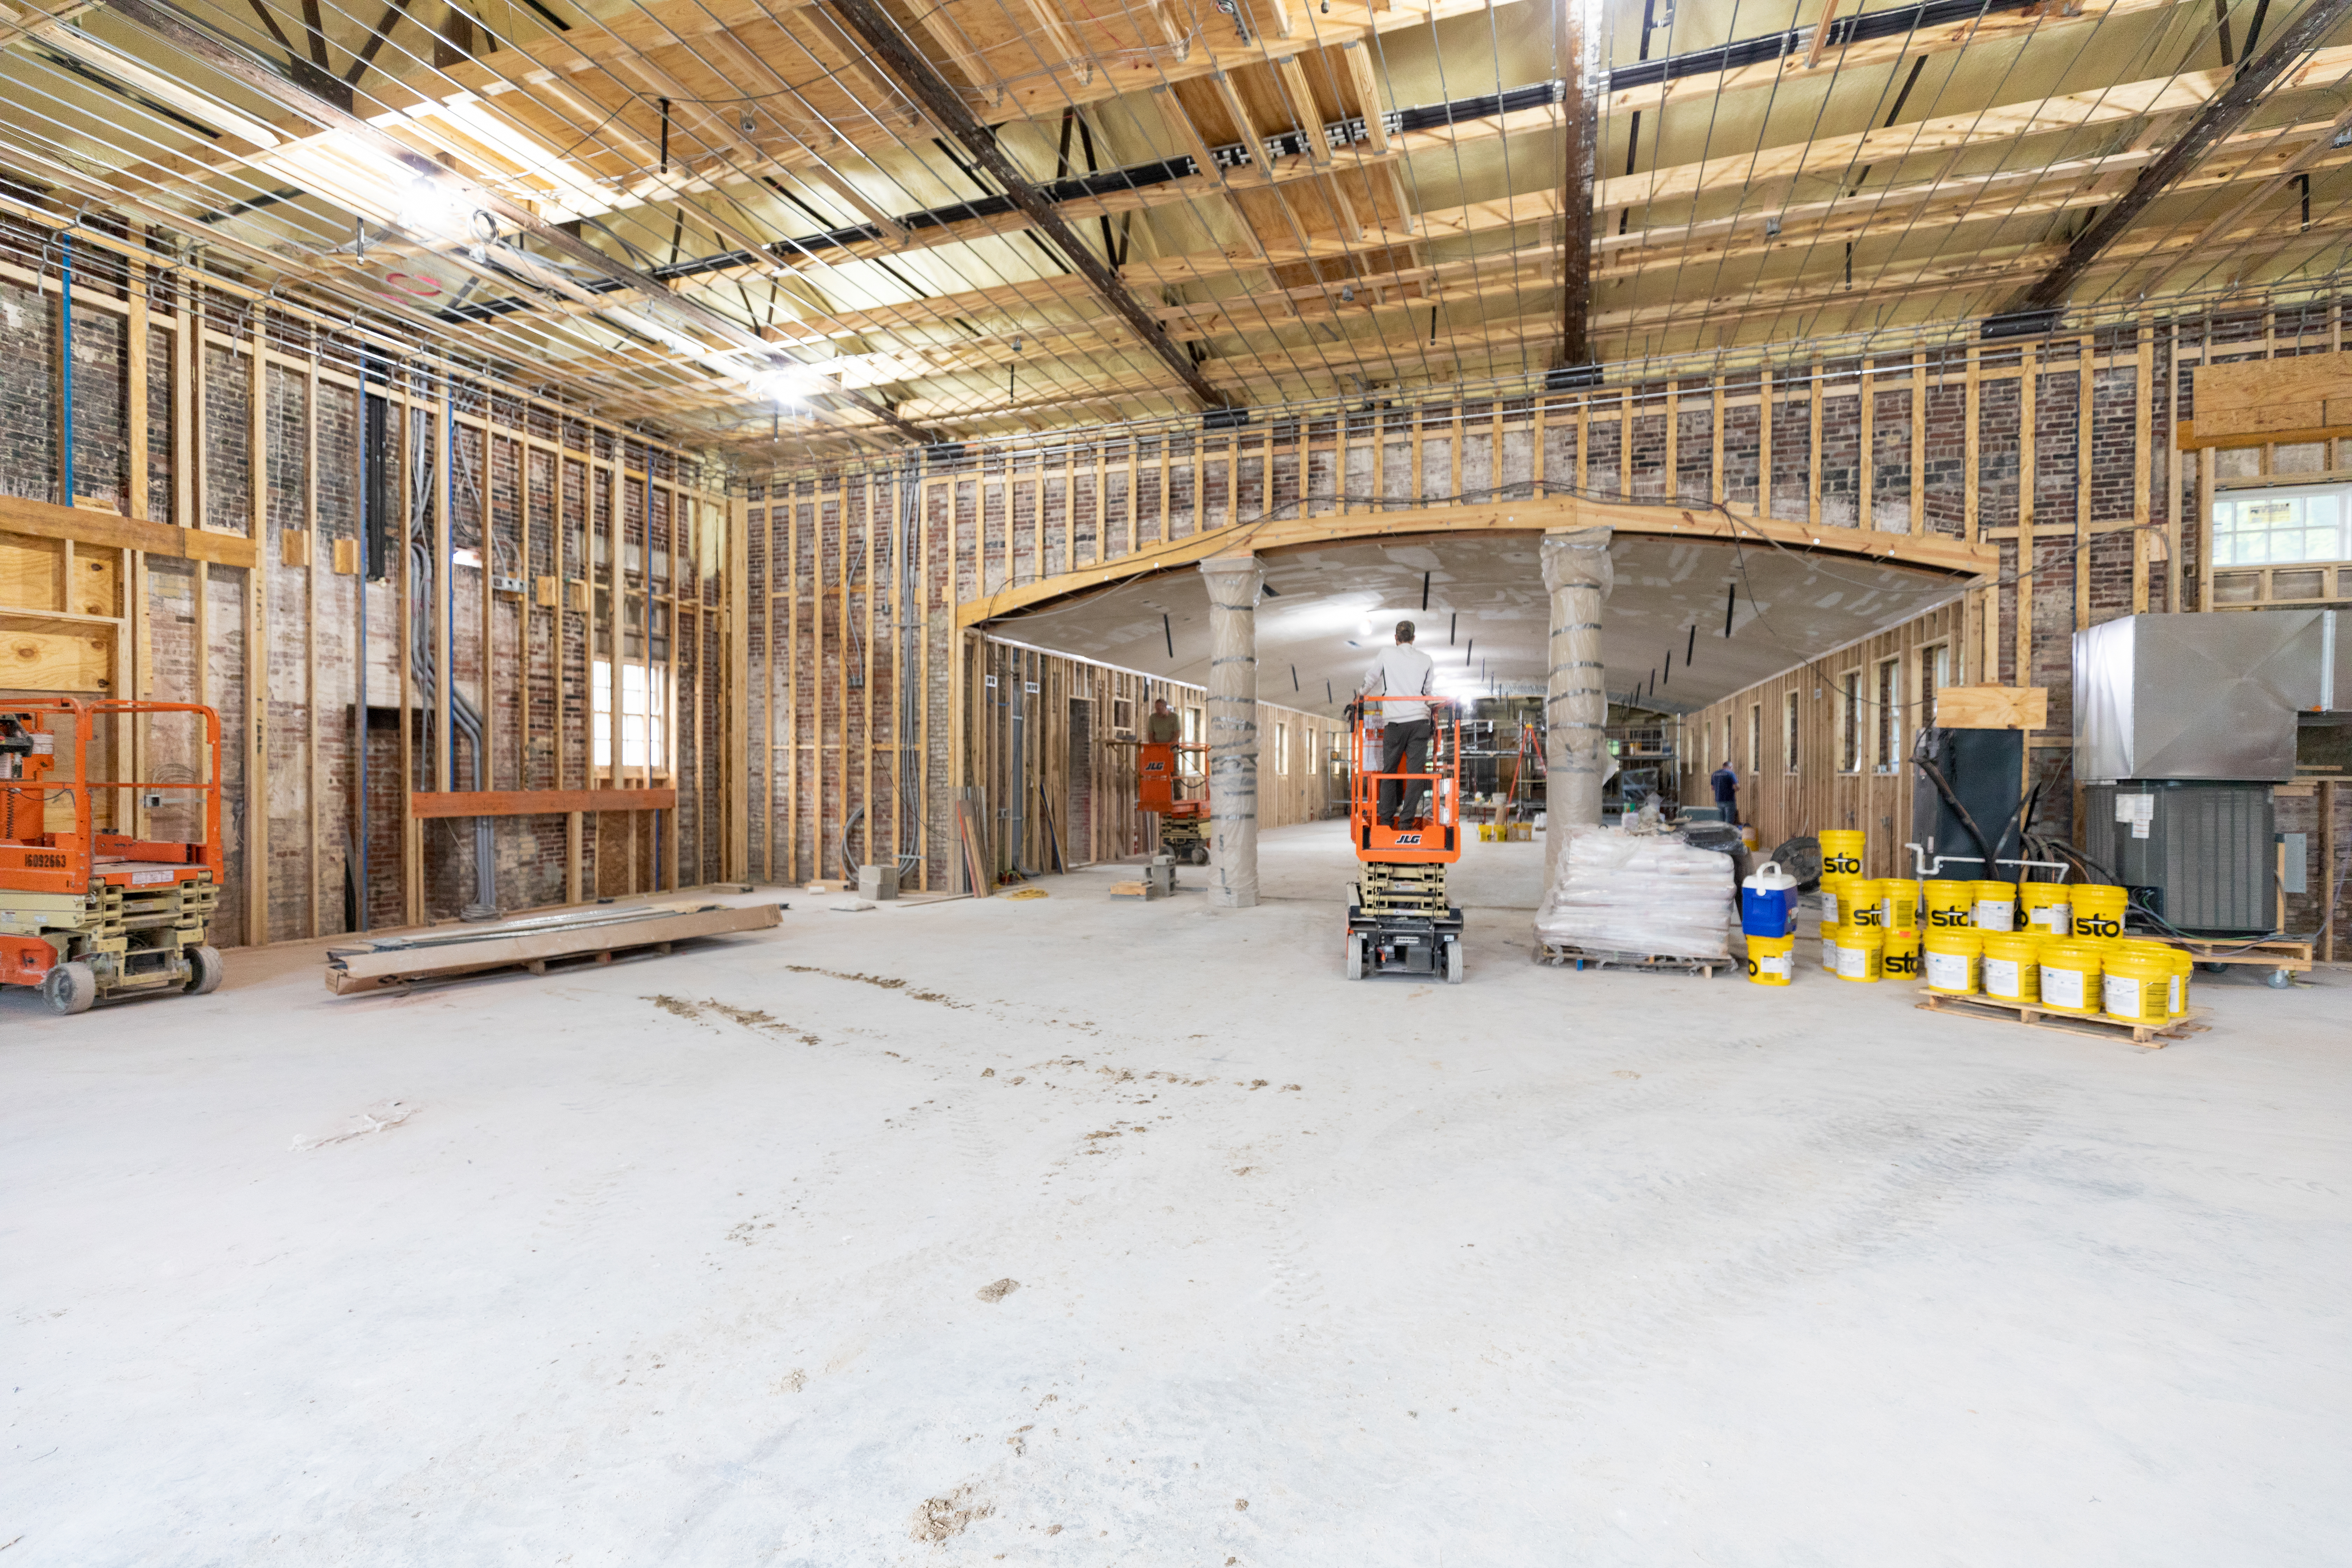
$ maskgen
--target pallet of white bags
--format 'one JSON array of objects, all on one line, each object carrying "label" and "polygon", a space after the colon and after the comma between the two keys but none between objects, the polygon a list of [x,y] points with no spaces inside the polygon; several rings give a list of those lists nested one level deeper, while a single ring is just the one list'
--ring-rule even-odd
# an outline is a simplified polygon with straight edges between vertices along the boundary
[{"label": "pallet of white bags", "polygon": [[1727,955],[1690,957],[1590,949],[1580,946],[1545,942],[1538,944],[1535,962],[1556,966],[1571,966],[1579,971],[1589,968],[1615,968],[1675,973],[1693,973],[1710,979],[1717,967],[1729,967],[1739,962]]}]

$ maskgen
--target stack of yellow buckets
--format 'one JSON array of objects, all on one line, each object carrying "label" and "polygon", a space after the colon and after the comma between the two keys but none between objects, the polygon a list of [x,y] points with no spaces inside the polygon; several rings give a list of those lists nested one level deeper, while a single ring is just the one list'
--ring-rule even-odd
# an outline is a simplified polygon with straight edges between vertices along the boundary
[{"label": "stack of yellow buckets", "polygon": [[2131,939],[2123,934],[2126,889],[2103,885],[1930,879],[1923,884],[1927,929],[1923,948],[1927,987],[1937,994],[2033,1004],[2044,1011],[2152,1022],[2186,1015],[2192,963],[2186,953],[2164,943]]},{"label": "stack of yellow buckets", "polygon": [[1917,884],[1909,879],[1867,879],[1863,876],[1866,836],[1859,830],[1825,830],[1819,835],[1824,866],[1821,880],[1822,969],[1843,980],[1871,984],[1886,977],[1913,978],[1919,973],[1922,948]]},{"label": "stack of yellow buckets", "polygon": [[2125,935],[2126,889],[2113,886],[1989,879],[1864,878],[1864,836],[1861,831],[1822,831],[1822,965],[1826,973],[1853,982],[1923,977],[1930,992],[2036,1004],[2042,1010],[2150,1022],[2185,1016],[2193,962],[2180,949]]}]

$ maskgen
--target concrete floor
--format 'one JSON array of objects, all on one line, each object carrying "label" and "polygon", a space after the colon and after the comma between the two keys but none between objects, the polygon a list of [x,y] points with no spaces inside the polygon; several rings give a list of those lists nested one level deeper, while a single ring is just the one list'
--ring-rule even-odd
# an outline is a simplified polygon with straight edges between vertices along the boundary
[{"label": "concrete floor", "polygon": [[[0,999],[0,1179],[8,1397],[0,1563],[32,1564],[2298,1564],[2341,1561],[2352,1534],[2347,1134],[2352,1092],[2342,972],[2285,994],[2241,979],[2201,985],[2211,1029],[2162,1052],[1919,1014],[1902,988],[1559,972],[1528,963],[1526,910],[1473,908],[1470,984],[1342,983],[1334,892],[1349,862],[1334,826],[1267,835],[1267,903],[1252,912],[1109,900],[1107,868],[1045,883],[1051,897],[835,913],[800,894],[782,932],[607,969],[359,999],[326,995],[313,949],[236,955],[223,993],[57,1020],[21,991]],[[1539,846],[1472,846],[1461,879],[1473,904],[1531,902]]]}]

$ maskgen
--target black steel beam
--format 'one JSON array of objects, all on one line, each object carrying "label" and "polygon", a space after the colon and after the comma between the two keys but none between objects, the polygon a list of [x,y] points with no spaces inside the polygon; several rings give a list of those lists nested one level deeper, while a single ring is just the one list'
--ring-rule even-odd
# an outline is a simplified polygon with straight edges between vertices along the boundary
[{"label": "black steel beam", "polygon": [[951,133],[1036,228],[1040,230],[1138,337],[1182,380],[1205,408],[1225,407],[1234,401],[1212,384],[1103,260],[1089,249],[1055,209],[1054,200],[1030,182],[1004,153],[992,132],[971,114],[959,93],[915,47],[873,0],[824,0],[828,9],[835,12],[937,124]]},{"label": "black steel beam", "polygon": [[2038,279],[2006,303],[1997,316],[2051,310],[2062,304],[2087,268],[2158,199],[2242,123],[2278,79],[2320,44],[2352,11],[2352,0],[2315,0],[2259,55],[2244,60],[2227,87],[2200,111],[2174,142],[2143,169],[2130,188],[2074,238],[2063,257]]}]

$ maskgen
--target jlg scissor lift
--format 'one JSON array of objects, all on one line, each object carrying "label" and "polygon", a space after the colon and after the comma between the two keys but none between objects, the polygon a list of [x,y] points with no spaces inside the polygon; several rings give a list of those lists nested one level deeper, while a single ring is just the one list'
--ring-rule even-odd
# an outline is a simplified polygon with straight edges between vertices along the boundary
[{"label": "jlg scissor lift", "polygon": [[[1350,888],[1346,944],[1346,975],[1353,981],[1370,973],[1442,975],[1448,984],[1460,984],[1465,972],[1462,910],[1448,902],[1444,868],[1462,856],[1459,793],[1460,721],[1442,718],[1435,723],[1425,773],[1381,773],[1383,726],[1379,712],[1382,703],[1427,699],[1361,697],[1350,725],[1351,765],[1350,836],[1362,874]],[[1385,827],[1378,820],[1380,785],[1391,782],[1400,788],[1397,822]]]},{"label": "jlg scissor lift", "polygon": [[[0,701],[0,982],[36,987],[58,1014],[80,1014],[100,997],[175,991],[209,994],[224,977],[223,959],[205,941],[224,866],[220,829],[220,724],[213,709],[189,704],[49,698]],[[196,714],[204,726],[203,781],[89,778],[100,721],[115,721],[110,757],[122,756],[120,732],[142,716]],[[168,792],[201,794],[202,841],[155,840],[94,829],[93,793],[111,792],[112,821],[134,821]],[[52,803],[70,806],[70,830],[48,830]],[[69,748],[70,777],[54,777],[62,738]]]},{"label": "jlg scissor lift", "polygon": [[1175,859],[1201,866],[1209,863],[1208,802],[1205,798],[1187,798],[1181,794],[1186,783],[1181,764],[1185,754],[1204,752],[1207,747],[1195,743],[1146,742],[1137,746],[1138,810],[1160,816],[1160,849]]}]

